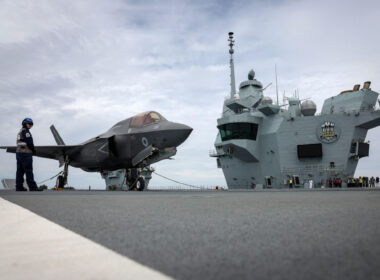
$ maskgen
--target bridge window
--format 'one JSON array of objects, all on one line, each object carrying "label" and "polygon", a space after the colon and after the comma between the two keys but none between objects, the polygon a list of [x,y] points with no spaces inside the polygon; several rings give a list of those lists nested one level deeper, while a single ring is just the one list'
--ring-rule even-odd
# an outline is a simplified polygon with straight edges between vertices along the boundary
[{"label": "bridge window", "polygon": [[139,127],[154,123],[164,120],[166,120],[165,118],[158,113],[156,112],[145,112],[140,114],[139,114],[132,118],[131,123],[130,125],[133,127]]},{"label": "bridge window", "polygon": [[230,124],[225,124],[218,127],[221,135],[222,141],[225,141],[235,139],[241,139],[256,140],[258,129],[258,124],[250,123],[228,123]]}]

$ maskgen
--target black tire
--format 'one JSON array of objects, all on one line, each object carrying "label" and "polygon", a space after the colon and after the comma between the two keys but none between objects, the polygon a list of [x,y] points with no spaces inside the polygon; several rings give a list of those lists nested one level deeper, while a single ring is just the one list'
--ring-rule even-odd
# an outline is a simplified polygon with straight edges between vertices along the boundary
[{"label": "black tire", "polygon": [[57,188],[64,188],[64,177],[61,175],[57,177],[57,179],[56,184]]},{"label": "black tire", "polygon": [[140,177],[139,177],[135,184],[135,186],[138,192],[139,191],[143,191],[145,188],[145,182],[144,178]]}]

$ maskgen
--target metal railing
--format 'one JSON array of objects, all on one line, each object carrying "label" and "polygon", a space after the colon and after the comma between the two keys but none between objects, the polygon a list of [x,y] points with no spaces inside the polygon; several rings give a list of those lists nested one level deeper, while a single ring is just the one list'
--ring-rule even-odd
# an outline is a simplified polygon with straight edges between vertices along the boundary
[{"label": "metal railing", "polygon": [[199,188],[194,188],[187,186],[175,185],[177,186],[148,186],[147,190],[158,191],[171,191],[175,190],[182,191],[212,191],[223,190],[227,190],[229,189],[225,186],[213,186],[207,185],[203,186],[199,186]]},{"label": "metal railing", "polygon": [[310,165],[298,167],[287,167],[282,169],[280,173],[291,175],[303,175],[312,174],[318,172],[328,173],[328,172],[332,173],[336,173],[343,172],[344,170],[344,165],[336,165],[332,166],[329,164],[322,164],[318,165]]}]

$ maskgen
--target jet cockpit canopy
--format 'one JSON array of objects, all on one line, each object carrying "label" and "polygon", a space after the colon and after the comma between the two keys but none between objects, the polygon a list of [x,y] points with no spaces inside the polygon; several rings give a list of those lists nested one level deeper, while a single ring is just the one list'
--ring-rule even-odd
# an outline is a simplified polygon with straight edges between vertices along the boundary
[{"label": "jet cockpit canopy", "polygon": [[144,112],[137,115],[132,118],[130,125],[132,127],[140,127],[154,123],[160,122],[161,121],[166,120],[162,115],[157,112],[153,111],[147,111],[149,112]]}]

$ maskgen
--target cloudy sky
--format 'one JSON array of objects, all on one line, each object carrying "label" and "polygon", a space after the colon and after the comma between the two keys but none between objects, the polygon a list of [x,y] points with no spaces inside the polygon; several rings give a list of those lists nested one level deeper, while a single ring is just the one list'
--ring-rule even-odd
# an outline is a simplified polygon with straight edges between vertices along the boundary
[{"label": "cloudy sky", "polygon": [[[280,92],[292,93],[298,87],[301,98],[312,98],[320,109],[325,98],[351,88],[355,84],[370,80],[375,91],[380,91],[380,19],[380,1],[344,1],[298,1],[294,0],[274,1],[158,1],[84,0],[74,1],[42,0],[36,1],[0,0],[0,145],[14,145],[21,120],[29,115],[36,123],[32,131],[36,145],[55,145],[49,127],[53,122],[67,144],[76,144],[104,131],[117,122],[142,111],[153,110],[161,112],[167,119],[188,124],[195,129],[190,137],[179,149],[174,161],[164,161],[153,165],[161,174],[196,185],[225,185],[223,174],[216,166],[215,159],[208,156],[216,136],[216,118],[220,115],[224,97],[229,93],[229,79],[227,33],[234,30],[236,39],[235,64],[237,82],[244,81],[249,70],[254,67],[257,78],[265,85],[274,82],[274,64],[278,68]],[[378,169],[380,127],[369,132],[367,138],[372,144],[369,158],[360,159],[357,175],[380,175]],[[88,173],[70,167],[69,184],[80,188],[91,187],[104,188],[104,183],[99,174]],[[59,170],[57,161],[35,158],[34,165],[37,182],[56,174]],[[0,178],[14,178],[16,169],[15,155],[0,151]],[[151,183],[158,187],[172,184],[155,176]],[[273,98],[275,93],[273,85],[265,92]]]}]

